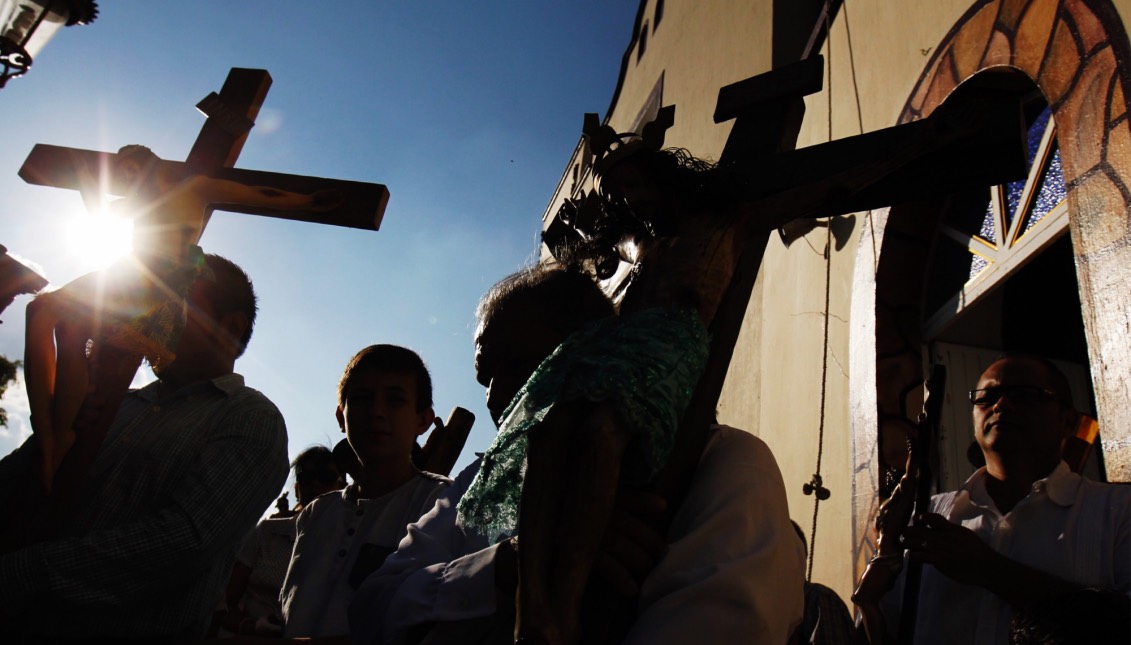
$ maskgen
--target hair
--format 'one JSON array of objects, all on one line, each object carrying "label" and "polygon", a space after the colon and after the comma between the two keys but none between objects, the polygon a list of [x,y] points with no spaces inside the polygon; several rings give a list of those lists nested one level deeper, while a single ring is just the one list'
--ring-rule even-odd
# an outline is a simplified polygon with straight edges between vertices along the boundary
[{"label": "hair", "polygon": [[202,280],[205,296],[215,309],[216,316],[220,317],[233,313],[243,313],[247,318],[247,328],[239,339],[239,346],[237,357],[242,355],[246,349],[252,335],[258,310],[258,300],[250,277],[237,265],[224,257],[207,253],[204,257],[204,265],[213,272],[212,279]]},{"label": "hair", "polygon": [[148,164],[154,163],[160,159],[151,149],[146,146],[138,144],[130,144],[120,148],[117,153],[120,159],[128,159],[137,162],[144,171]]},{"label": "hair", "polygon": [[127,187],[132,191],[140,190],[144,192],[149,179],[155,170],[160,159],[151,149],[143,145],[133,144],[121,147],[118,151],[117,165],[127,161],[135,163],[138,168],[138,175],[135,179],[133,185]]},{"label": "hair", "polygon": [[[647,219],[635,212],[623,201],[610,194],[616,190],[600,177],[597,199],[567,200],[557,216],[574,229],[574,233],[559,232],[543,238],[555,258],[572,269],[590,273],[603,281],[613,276],[619,264],[616,247],[624,234],[664,237],[671,234],[673,223],[670,218],[711,211],[719,211],[751,194],[749,173],[743,173],[736,164],[718,164],[696,157],[684,148],[652,150],[641,147],[598,173],[606,173],[621,164],[634,164],[658,188],[667,207],[656,211]],[[576,225],[575,215],[586,212],[582,219],[591,220],[584,231]]]},{"label": "hair", "polygon": [[544,314],[545,322],[564,335],[568,335],[590,321],[614,315],[615,311],[611,302],[588,274],[568,269],[556,263],[540,263],[523,268],[497,282],[481,299],[476,312],[478,327],[476,335],[481,333],[487,321],[509,310],[528,306]]},{"label": "hair", "polygon": [[750,182],[739,166],[732,164],[719,164],[697,157],[685,148],[667,148],[659,151],[643,150],[624,158],[620,163],[628,161],[635,163],[671,196],[686,204],[693,205],[696,209],[707,210],[740,200],[750,190]]},{"label": "hair", "polygon": [[291,465],[295,474],[297,503],[304,506],[312,500],[306,498],[307,488],[314,485],[335,483],[343,478],[345,472],[338,464],[331,450],[325,446],[315,445],[301,452],[294,460]]},{"label": "hair", "polygon": [[337,478],[343,472],[338,466],[330,449],[321,445],[316,445],[308,448],[299,454],[293,461],[291,466],[294,471],[296,481],[299,485],[304,486],[310,483],[331,481]]},{"label": "hair", "polygon": [[429,371],[420,356],[408,348],[387,344],[378,344],[366,347],[355,354],[346,366],[338,385],[338,405],[343,406],[350,385],[357,373],[367,370],[389,373],[408,374],[414,377],[416,386],[416,408],[418,412],[426,410],[433,406],[432,395],[432,381]]}]

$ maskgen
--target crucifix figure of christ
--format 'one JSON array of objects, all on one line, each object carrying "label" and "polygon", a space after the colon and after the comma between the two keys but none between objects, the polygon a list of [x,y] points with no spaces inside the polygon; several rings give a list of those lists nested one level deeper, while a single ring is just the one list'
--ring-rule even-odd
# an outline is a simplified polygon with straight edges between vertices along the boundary
[{"label": "crucifix figure of christ", "polygon": [[[39,493],[26,499],[36,520],[2,546],[11,548],[48,536],[64,515],[96,454],[143,357],[158,373],[175,359],[174,351],[186,318],[186,297],[196,279],[208,279],[198,241],[214,209],[374,230],[378,229],[389,195],[384,185],[237,169],[233,168],[272,81],[267,71],[233,68],[219,94],[212,93],[196,106],[208,117],[185,162],[164,161],[143,146],[125,146],[117,154],[41,145],[35,146],[19,173],[29,183],[80,190],[86,203],[100,202],[104,193],[125,196],[113,206],[126,205],[125,213],[134,219],[134,250],[131,256],[105,270],[83,276],[57,290],[39,295],[28,305],[25,368],[33,426],[40,452],[40,470],[31,488]],[[85,401],[98,401],[98,409],[79,414]]]},{"label": "crucifix figure of christ", "polygon": [[[672,109],[661,110],[658,123],[639,136],[623,137],[587,115],[586,137],[600,191],[564,207],[561,225],[546,231],[554,255],[607,279],[621,262],[634,266],[618,304],[618,342],[565,343],[555,354],[580,353],[582,360],[561,359],[562,370],[578,365],[644,365],[642,372],[625,371],[622,388],[600,397],[575,395],[586,387],[568,379],[545,403],[522,400],[543,389],[532,379],[509,408],[541,411],[534,423],[502,423],[495,446],[525,445],[526,468],[518,511],[519,559],[516,637],[528,643],[618,642],[631,622],[632,603],[618,603],[588,579],[624,473],[645,473],[643,480],[669,500],[664,526],[679,507],[701,454],[769,233],[799,217],[818,218],[870,209],[953,190],[957,184],[993,184],[1024,173],[1022,113],[1016,100],[987,94],[949,103],[923,121],[794,151],[805,95],[820,88],[821,69],[819,57],[722,89],[715,121],[737,119],[719,165],[708,165],[681,152],[662,151],[662,132],[675,118]],[[635,402],[676,410],[669,426],[632,428]],[[565,433],[567,442],[590,442],[597,448],[574,451],[592,459],[568,463],[538,446],[563,444],[538,437]],[[460,507],[474,526],[482,509],[474,484]],[[554,368],[543,363],[535,380]],[[647,338],[643,343],[623,342],[625,338]],[[584,508],[584,518],[568,512]],[[492,478],[481,473],[487,490]],[[661,376],[649,383],[647,373]]]}]

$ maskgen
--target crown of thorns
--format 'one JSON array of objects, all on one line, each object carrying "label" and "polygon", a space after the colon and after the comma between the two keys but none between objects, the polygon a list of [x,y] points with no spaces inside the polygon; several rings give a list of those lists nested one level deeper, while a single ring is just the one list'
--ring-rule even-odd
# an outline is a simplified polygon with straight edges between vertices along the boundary
[{"label": "crown of thorns", "polygon": [[584,117],[583,132],[591,158],[591,163],[596,174],[600,175],[625,158],[641,150],[658,151],[663,147],[666,132],[674,123],[675,105],[668,105],[659,110],[655,119],[644,126],[640,134],[634,133],[618,133],[611,127],[606,124],[601,124],[598,115],[594,113],[586,113]]}]

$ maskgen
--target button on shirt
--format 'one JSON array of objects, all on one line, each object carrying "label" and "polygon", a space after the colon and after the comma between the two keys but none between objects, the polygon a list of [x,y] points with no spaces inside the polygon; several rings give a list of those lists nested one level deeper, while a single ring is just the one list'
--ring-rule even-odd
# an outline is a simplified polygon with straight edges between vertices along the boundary
[{"label": "button on shirt", "polygon": [[[1115,589],[1131,593],[1131,487],[1099,483],[1082,478],[1062,462],[1047,478],[1035,482],[1029,495],[1003,517],[986,491],[986,469],[977,470],[960,490],[932,497],[931,510],[975,532],[979,537],[999,553],[1016,562],[1080,585]],[[983,588],[957,583],[930,566],[924,566],[916,625],[915,643],[999,644],[1007,642],[1013,609],[1006,601]],[[902,581],[885,598],[883,606],[891,634],[896,634]]]},{"label": "button on shirt", "polygon": [[405,534],[407,526],[430,509],[451,480],[431,473],[420,473],[393,491],[374,499],[358,499],[358,485],[352,484],[345,489],[318,497],[305,507],[298,517],[296,543],[281,595],[285,621],[284,638],[345,635],[349,633],[347,610],[356,586],[369,573],[376,570]]}]

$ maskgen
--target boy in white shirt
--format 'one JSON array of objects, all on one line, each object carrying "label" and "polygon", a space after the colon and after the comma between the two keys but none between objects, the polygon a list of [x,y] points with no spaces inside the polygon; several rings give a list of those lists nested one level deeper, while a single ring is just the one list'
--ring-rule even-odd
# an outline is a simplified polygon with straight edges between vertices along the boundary
[{"label": "boy in white shirt", "polygon": [[339,384],[336,417],[359,462],[354,482],[339,492],[321,496],[304,508],[298,519],[295,546],[281,595],[285,623],[284,637],[340,637],[348,643],[347,609],[358,584],[381,564],[405,534],[407,525],[429,510],[450,482],[449,478],[419,470],[411,461],[412,445],[433,423],[431,378],[421,358],[411,350],[392,345],[373,345],[358,352],[348,363]]}]

